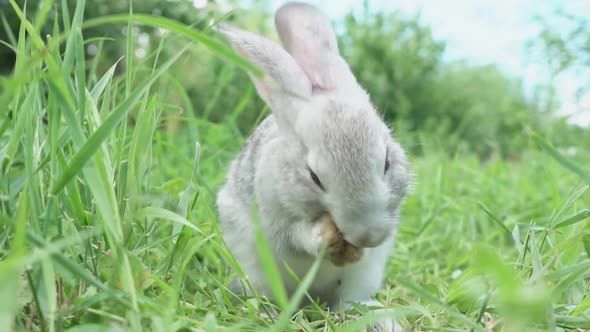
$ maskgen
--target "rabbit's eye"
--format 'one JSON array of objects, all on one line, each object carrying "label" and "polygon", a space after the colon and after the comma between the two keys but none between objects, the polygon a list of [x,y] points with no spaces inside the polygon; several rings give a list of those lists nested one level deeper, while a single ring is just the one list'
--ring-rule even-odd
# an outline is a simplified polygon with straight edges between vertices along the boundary
[{"label": "rabbit's eye", "polygon": [[309,169],[310,175],[311,178],[320,189],[325,190],[323,186],[318,177],[313,170]]},{"label": "rabbit's eye", "polygon": [[388,157],[388,152],[387,150],[386,154],[384,170],[384,174],[386,174],[390,166],[390,163]]}]

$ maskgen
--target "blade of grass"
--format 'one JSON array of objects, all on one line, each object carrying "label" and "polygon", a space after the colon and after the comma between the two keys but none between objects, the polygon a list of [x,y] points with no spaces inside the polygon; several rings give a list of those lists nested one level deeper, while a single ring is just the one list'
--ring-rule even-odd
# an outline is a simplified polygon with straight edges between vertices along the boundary
[{"label": "blade of grass", "polygon": [[8,39],[8,45],[10,48],[14,48],[16,50],[17,41],[12,30],[9,25],[5,15],[4,12],[0,12],[0,20],[4,29],[5,32]]},{"label": "blade of grass", "polygon": [[506,233],[507,237],[512,238],[512,233],[504,223],[497,218],[483,203],[479,202],[477,202],[477,204],[490,218],[495,223]]},{"label": "blade of grass", "polygon": [[86,164],[124,117],[130,112],[132,108],[155,81],[183,54],[186,49],[185,47],[159,68],[159,70],[144,81],[138,87],[133,93],[113,110],[98,129],[91,135],[78,152],[71,160],[67,167],[53,186],[50,192],[54,195],[63,189],[64,185],[72,179],[82,168]]},{"label": "blade of grass", "polygon": [[[120,292],[116,292],[90,274],[87,270],[83,269],[80,265],[73,262],[62,253],[58,251],[55,251],[50,254],[54,260],[75,276],[100,290],[105,292],[117,302],[129,308],[132,307],[128,300],[124,299],[124,293]],[[37,235],[27,230],[27,239],[42,249],[48,248],[49,244]],[[100,233],[95,229],[93,232],[86,233],[88,237],[95,236]]]},{"label": "blade of grass", "polygon": [[95,103],[98,103],[100,97],[104,91],[107,85],[111,84],[113,76],[117,66],[122,58],[119,58],[106,72],[99,80],[94,86],[91,91],[91,95]]},{"label": "blade of grass", "polygon": [[585,210],[581,212],[556,224],[553,228],[553,229],[557,229],[569,226],[575,224],[584,220],[590,217],[590,210]]},{"label": "blade of grass", "polygon": [[135,215],[138,218],[158,218],[171,221],[182,225],[190,228],[202,235],[206,235],[203,231],[184,217],[176,213],[166,209],[157,207],[146,207],[137,211]]},{"label": "blade of grass", "polygon": [[54,270],[53,263],[49,255],[41,260],[44,287],[43,287],[48,304],[47,305],[47,313],[46,317],[50,332],[56,331],[55,319],[56,321],[57,305],[57,297],[55,272]]},{"label": "blade of grass", "polygon": [[[188,219],[190,213],[195,204],[199,189],[196,180],[196,174],[198,170],[198,165],[200,160],[201,146],[197,141],[195,144],[195,151],[192,171],[190,175],[188,183],[181,195],[177,208],[178,213]],[[173,228],[172,233],[175,243],[182,230],[184,227],[179,224],[176,224]]]},{"label": "blade of grass", "polygon": [[560,315],[556,315],[555,318],[557,324],[562,327],[574,330],[579,329],[579,330],[586,329],[590,329],[590,320],[585,317],[576,317]]},{"label": "blade of grass", "polygon": [[33,295],[33,299],[37,310],[39,312],[40,320],[40,326],[42,331],[46,331],[47,329],[44,316],[41,307],[41,303],[38,294],[38,287],[36,287],[33,281],[33,279],[31,275],[31,271],[26,271],[27,279],[29,288],[30,288]]},{"label": "blade of grass", "polygon": [[69,10],[67,0],[62,0],[61,3],[61,15],[62,19],[63,29],[66,34],[69,33],[70,29],[70,23],[71,25]]},{"label": "blade of grass", "polygon": [[457,319],[464,323],[465,325],[470,327],[477,331],[486,331],[482,326],[477,324],[473,321],[459,312],[451,306],[443,302],[423,288],[412,282],[404,278],[398,278],[395,282],[404,287],[428,303],[436,306],[445,311],[445,314]]},{"label": "blade of grass", "polygon": [[129,97],[132,89],[132,81],[134,72],[130,69],[134,67],[133,59],[134,61],[134,45],[135,41],[134,37],[132,20],[133,14],[133,8],[131,0],[129,3],[129,12],[127,24],[126,52],[126,66],[129,70],[126,70],[125,91],[125,98]]},{"label": "blade of grass", "polygon": [[543,150],[549,154],[549,155],[563,166],[579,176],[590,184],[590,171],[586,170],[582,167],[574,162],[570,159],[564,156],[551,145],[547,141],[537,134],[533,134],[533,139],[538,146]]},{"label": "blade of grass", "polygon": [[253,204],[252,209],[253,222],[255,231],[255,236],[256,246],[262,267],[266,276],[267,284],[279,306],[283,311],[288,307],[288,298],[286,290],[282,280],[281,274],[265,235],[261,227],[258,212],[256,206]]},{"label": "blade of grass", "polygon": [[303,279],[296,289],[291,298],[282,312],[280,317],[278,321],[272,329],[274,331],[285,331],[288,325],[291,320],[291,316],[296,312],[299,307],[304,296],[305,296],[316,276],[324,257],[326,250],[324,249],[316,258]]},{"label": "blade of grass", "polygon": [[262,71],[243,58],[232,51],[228,47],[216,40],[203,33],[199,32],[173,20],[165,18],[139,14],[134,14],[133,16],[125,15],[115,15],[105,16],[88,20],[83,24],[84,28],[88,28],[108,24],[115,24],[128,23],[130,20],[136,23],[140,23],[150,26],[164,28],[183,35],[192,40],[200,43],[206,46],[217,54],[229,61],[251,72],[256,75],[261,76]]}]

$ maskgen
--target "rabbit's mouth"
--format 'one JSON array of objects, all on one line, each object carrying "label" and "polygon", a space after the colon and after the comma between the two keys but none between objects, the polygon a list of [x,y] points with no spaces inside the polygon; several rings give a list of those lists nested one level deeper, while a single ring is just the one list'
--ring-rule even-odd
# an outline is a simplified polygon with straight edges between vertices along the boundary
[{"label": "rabbit's mouth", "polygon": [[363,223],[359,223],[350,229],[347,229],[343,227],[340,227],[340,231],[345,241],[359,248],[374,248],[379,246],[386,242],[386,240],[390,237],[391,233],[390,229],[384,228],[382,224],[367,225]]},{"label": "rabbit's mouth", "polygon": [[366,235],[362,237],[358,238],[347,236],[347,234],[343,232],[343,237],[345,241],[359,248],[373,248],[377,247],[383,243],[384,242],[385,242],[386,237],[381,238],[377,239],[377,240],[370,236]]},{"label": "rabbit's mouth", "polygon": [[344,223],[328,211],[322,210],[322,212],[317,214],[314,222],[319,222],[323,217],[327,215],[331,217],[337,230],[345,241],[351,245],[358,248],[374,248],[383,244],[391,236],[391,227],[387,226],[387,223],[374,223],[370,226],[363,222],[351,223]]}]

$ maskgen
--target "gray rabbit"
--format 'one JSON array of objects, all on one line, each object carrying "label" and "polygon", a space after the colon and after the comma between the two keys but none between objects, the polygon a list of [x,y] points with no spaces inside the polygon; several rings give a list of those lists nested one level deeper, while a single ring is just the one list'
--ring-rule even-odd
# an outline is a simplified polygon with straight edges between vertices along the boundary
[{"label": "gray rabbit", "polygon": [[[275,24],[283,46],[261,36],[224,24],[217,29],[228,39],[235,50],[263,71],[263,76],[250,75],[260,96],[270,107],[272,114],[260,124],[231,165],[224,185],[218,195],[217,201],[224,238],[230,250],[244,270],[250,283],[261,293],[272,298],[257,253],[251,204],[256,206],[261,227],[281,268],[286,263],[302,278],[322,249],[327,247],[327,255],[309,291],[311,295],[325,301],[334,310],[346,309],[349,301],[382,306],[370,298],[377,293],[384,279],[385,267],[395,236],[399,211],[410,181],[410,168],[403,149],[392,137],[389,129],[372,105],[368,95],[359,84],[339,52],[335,34],[329,21],[316,7],[296,2],[283,5],[275,14]],[[290,294],[298,285],[287,271],[281,270],[283,281]],[[394,321],[384,321],[376,329],[387,331],[399,330]],[[241,290],[237,281],[233,286],[236,291]]]}]

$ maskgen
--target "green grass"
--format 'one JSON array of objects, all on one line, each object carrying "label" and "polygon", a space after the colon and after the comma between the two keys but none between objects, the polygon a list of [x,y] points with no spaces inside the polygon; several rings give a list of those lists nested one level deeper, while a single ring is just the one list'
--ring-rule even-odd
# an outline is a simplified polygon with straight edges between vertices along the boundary
[{"label": "green grass", "polygon": [[[1,81],[0,124],[0,326],[20,330],[49,331],[107,331],[118,325],[131,330],[171,331],[176,330],[294,330],[319,331],[332,327],[354,332],[371,317],[362,311],[343,317],[312,306],[298,312],[293,299],[280,300],[283,316],[273,313],[278,307],[260,298],[244,299],[228,292],[226,270],[237,265],[221,241],[214,200],[228,164],[246,138],[234,128],[246,100],[241,100],[222,124],[176,113],[178,107],[166,96],[169,86],[178,87],[166,70],[184,56],[181,50],[168,59],[158,59],[172,39],[204,43],[211,51],[238,66],[248,67],[205,34],[174,23],[143,16],[133,16],[139,23],[167,27],[179,34],[167,38],[148,59],[154,63],[128,60],[126,74],[114,77],[114,67],[105,73],[93,72],[94,64],[85,60],[82,13],[84,2],[80,1],[73,18],[61,17],[50,38],[44,39],[38,31],[48,12],[41,10],[31,22],[25,21],[11,45],[18,54],[14,75]],[[432,136],[420,142],[399,139],[406,145],[423,144],[424,155],[412,158],[417,180],[403,210],[400,233],[388,266],[388,280],[377,297],[390,307],[399,309],[395,316],[410,330],[525,330],[590,329],[590,301],[587,277],[590,272],[590,249],[588,175],[590,151],[579,151],[575,158],[565,157],[542,138],[533,134],[530,146],[518,160],[481,161],[471,155],[448,156]],[[180,121],[183,125],[173,133],[161,129],[162,122]],[[119,16],[94,20],[92,24],[121,23],[129,20]],[[128,28],[127,54],[133,54],[133,29]],[[305,296],[303,286],[295,297]]]}]

